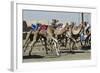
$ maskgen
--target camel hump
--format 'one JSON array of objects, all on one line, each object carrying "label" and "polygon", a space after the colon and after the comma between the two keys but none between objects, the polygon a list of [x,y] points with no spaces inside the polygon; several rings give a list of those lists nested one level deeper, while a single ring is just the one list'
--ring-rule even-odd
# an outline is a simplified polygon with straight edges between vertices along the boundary
[{"label": "camel hump", "polygon": [[79,34],[79,31],[77,30],[72,30],[72,33],[75,35]]},{"label": "camel hump", "polygon": [[78,25],[80,26],[74,26],[72,29],[72,33],[75,35],[79,34],[82,29],[82,25]]},{"label": "camel hump", "polygon": [[79,34],[79,33],[81,29],[76,28],[78,29],[76,29],[75,27],[73,30],[72,28],[72,33],[75,35]]}]

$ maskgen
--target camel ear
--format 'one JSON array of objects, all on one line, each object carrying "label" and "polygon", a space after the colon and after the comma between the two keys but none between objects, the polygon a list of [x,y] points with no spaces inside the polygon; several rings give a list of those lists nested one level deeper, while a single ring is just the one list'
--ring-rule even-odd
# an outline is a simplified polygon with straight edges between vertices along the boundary
[{"label": "camel ear", "polygon": [[65,24],[68,26],[68,23]]},{"label": "camel ear", "polygon": [[52,21],[58,22],[60,21],[56,19],[52,19]]},{"label": "camel ear", "polygon": [[57,19],[52,19],[52,21],[55,21]]},{"label": "camel ear", "polygon": [[59,22],[59,20],[56,21]]}]

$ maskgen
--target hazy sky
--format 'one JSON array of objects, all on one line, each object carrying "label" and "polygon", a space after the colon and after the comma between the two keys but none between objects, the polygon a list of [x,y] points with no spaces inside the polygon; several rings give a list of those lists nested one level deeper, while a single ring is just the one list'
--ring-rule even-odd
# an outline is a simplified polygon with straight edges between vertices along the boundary
[{"label": "hazy sky", "polygon": [[[77,23],[75,24],[79,24],[81,21],[81,13],[77,12],[61,12],[47,11],[43,11],[29,10],[23,10],[23,20],[25,20],[29,22],[34,21],[32,22],[33,24],[36,20],[36,22],[40,21],[44,21],[50,23],[51,23],[52,18],[53,19],[57,19],[61,22],[70,22],[71,21]],[[84,13],[84,21],[86,21],[90,23],[91,23],[91,14],[89,13]]]}]

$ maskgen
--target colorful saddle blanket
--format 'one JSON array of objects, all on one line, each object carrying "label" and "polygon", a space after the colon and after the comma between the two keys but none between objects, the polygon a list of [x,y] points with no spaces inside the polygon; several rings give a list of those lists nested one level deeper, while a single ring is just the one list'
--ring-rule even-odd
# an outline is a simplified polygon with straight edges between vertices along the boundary
[{"label": "colorful saddle blanket", "polygon": [[39,31],[42,31],[40,30],[45,31],[46,31],[48,27],[48,25],[44,25],[46,24],[40,26]]},{"label": "colorful saddle blanket", "polygon": [[38,30],[39,26],[36,24],[32,24],[32,30],[34,31]]}]

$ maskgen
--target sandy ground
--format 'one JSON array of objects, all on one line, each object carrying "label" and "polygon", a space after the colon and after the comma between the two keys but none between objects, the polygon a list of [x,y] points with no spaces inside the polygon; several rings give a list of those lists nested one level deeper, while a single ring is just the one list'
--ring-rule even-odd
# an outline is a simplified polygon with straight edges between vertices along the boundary
[{"label": "sandy ground", "polygon": [[33,58],[29,59],[31,58],[25,59],[23,59],[23,62],[38,62],[51,61],[62,61],[67,60],[65,61],[70,60],[87,60],[91,59],[91,54],[89,53],[76,53],[74,54],[62,53],[61,56],[57,57],[58,56],[47,56],[39,58],[40,57],[36,58]]},{"label": "sandy ground", "polygon": [[57,57],[55,53],[56,52],[50,52],[50,50],[47,56],[45,49],[43,48],[45,47],[40,44],[36,44],[33,49],[32,54],[31,52],[32,56],[28,56],[30,48],[28,47],[27,51],[25,52],[23,52],[23,61],[24,63],[33,62],[43,62],[48,61],[46,62],[51,61],[62,61],[75,60],[87,60],[91,59],[91,54],[90,50],[78,50],[80,51],[76,50],[74,54],[68,52],[68,49],[63,50],[59,50],[61,51],[61,56]]}]

